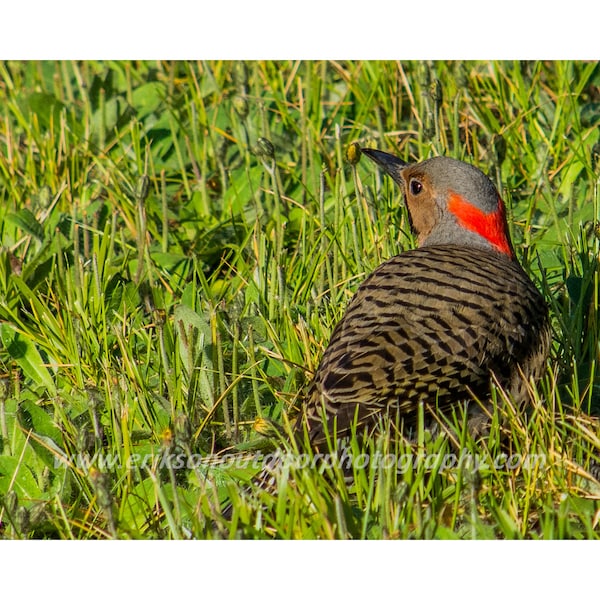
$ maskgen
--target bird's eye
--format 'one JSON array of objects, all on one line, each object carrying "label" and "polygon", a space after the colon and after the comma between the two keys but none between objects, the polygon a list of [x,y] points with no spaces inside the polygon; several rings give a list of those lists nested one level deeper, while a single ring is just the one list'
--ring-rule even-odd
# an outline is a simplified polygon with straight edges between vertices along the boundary
[{"label": "bird's eye", "polygon": [[414,179],[410,181],[410,191],[413,195],[417,195],[422,191],[423,187],[422,183],[419,181],[415,179]]}]

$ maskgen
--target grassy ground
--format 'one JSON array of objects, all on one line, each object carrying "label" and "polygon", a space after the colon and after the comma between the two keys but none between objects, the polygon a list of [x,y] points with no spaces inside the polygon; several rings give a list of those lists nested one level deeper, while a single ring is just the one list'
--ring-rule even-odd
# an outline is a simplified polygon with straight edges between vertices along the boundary
[{"label": "grassy ground", "polygon": [[[600,67],[583,63],[432,63],[360,62],[43,63],[0,64],[0,487],[0,535],[7,538],[171,538],[240,537],[263,538],[600,538],[600,486],[589,474],[592,455],[599,450],[599,266]],[[458,423],[453,434],[460,448],[486,464],[465,461],[447,468],[424,459],[452,451],[449,439],[422,437],[413,449],[389,433],[369,442],[371,451],[413,457],[414,465],[398,472],[382,463],[358,471],[351,485],[337,468],[325,475],[307,468],[282,473],[279,494],[253,501],[242,489],[258,466],[219,464],[214,457],[265,450],[265,438],[256,431],[256,417],[281,422],[302,391],[354,289],[379,262],[413,245],[397,190],[371,164],[347,162],[346,151],[352,142],[384,148],[413,161],[441,153],[472,162],[491,175],[506,199],[517,253],[551,305],[554,331],[552,358],[530,415],[519,414],[498,397],[498,415],[486,444],[476,444]],[[501,428],[507,429],[514,455],[544,457],[529,465],[499,466]],[[219,506],[230,497],[235,501],[233,523],[222,521]]]}]

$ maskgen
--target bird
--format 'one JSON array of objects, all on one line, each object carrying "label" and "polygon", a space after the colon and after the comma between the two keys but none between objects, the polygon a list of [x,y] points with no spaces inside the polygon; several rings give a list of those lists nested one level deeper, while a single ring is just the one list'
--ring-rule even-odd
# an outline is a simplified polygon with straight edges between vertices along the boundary
[{"label": "bird", "polygon": [[[542,296],[517,260],[508,229],[505,205],[492,181],[476,166],[442,155],[412,165],[383,150],[364,148],[360,152],[377,164],[401,188],[418,246],[389,259],[374,270],[359,287],[334,330],[302,405],[302,416],[295,427],[307,426],[311,446],[323,445],[327,437],[326,427],[340,436],[349,432],[352,424],[364,429],[385,415],[411,420],[421,402],[437,411],[490,397],[490,381],[495,380],[520,406],[530,401],[529,385],[542,377],[550,348],[551,334],[548,308]],[[476,410],[474,421],[481,418]]]},{"label": "bird", "polygon": [[[434,413],[490,399],[493,380],[520,405],[529,403],[531,383],[536,383],[543,375],[551,343],[550,317],[545,300],[518,261],[510,237],[505,206],[494,184],[483,172],[471,164],[441,155],[416,163],[407,163],[394,155],[378,149],[364,148],[359,150],[391,177],[401,190],[418,247],[399,253],[376,268],[359,286],[334,330],[303,400],[291,433],[315,449],[324,448],[333,432],[337,438],[376,427],[385,416],[405,422],[413,420],[421,403]],[[257,487],[270,488],[278,461],[271,461],[256,478]]]}]

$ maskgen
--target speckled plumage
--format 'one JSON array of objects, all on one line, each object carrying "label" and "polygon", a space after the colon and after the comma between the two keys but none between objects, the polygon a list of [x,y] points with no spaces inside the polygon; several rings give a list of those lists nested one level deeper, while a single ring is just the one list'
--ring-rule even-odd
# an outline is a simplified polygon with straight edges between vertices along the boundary
[{"label": "speckled plumage", "polygon": [[385,262],[372,273],[359,288],[333,333],[305,400],[304,409],[311,440],[316,444],[323,440],[322,405],[326,410],[329,422],[335,417],[337,434],[347,431],[358,408],[358,424],[367,424],[386,412],[409,417],[415,412],[420,401],[443,407],[476,397],[484,399],[490,392],[490,374],[494,373],[500,384],[520,402],[526,401],[525,379],[538,379],[542,372],[549,344],[549,324],[543,298],[517,262],[493,251],[449,245],[420,248],[403,253]]}]

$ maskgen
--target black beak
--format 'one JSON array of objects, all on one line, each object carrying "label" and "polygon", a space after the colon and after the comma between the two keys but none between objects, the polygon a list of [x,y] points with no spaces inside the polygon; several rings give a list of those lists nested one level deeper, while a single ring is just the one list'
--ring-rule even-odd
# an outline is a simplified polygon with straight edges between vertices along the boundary
[{"label": "black beak", "polygon": [[408,164],[394,155],[388,153],[377,149],[365,148],[361,148],[361,153],[365,155],[379,166],[392,177],[392,178],[398,185],[402,186],[403,184],[401,173]]}]

